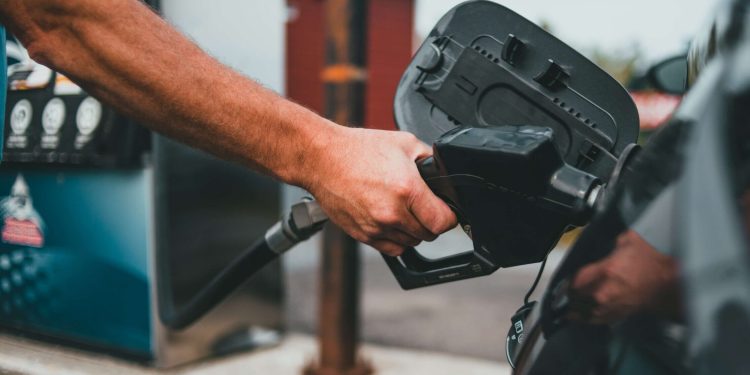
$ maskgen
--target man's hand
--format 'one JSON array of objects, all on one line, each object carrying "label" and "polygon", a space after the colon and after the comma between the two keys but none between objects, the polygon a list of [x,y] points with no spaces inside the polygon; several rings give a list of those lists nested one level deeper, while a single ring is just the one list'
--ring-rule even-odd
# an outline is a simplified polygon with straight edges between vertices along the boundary
[{"label": "man's hand", "polygon": [[438,235],[454,227],[457,223],[455,215],[445,203],[434,195],[421,178],[414,161],[432,154],[431,149],[422,143],[409,133],[338,127],[335,136],[326,138],[330,142],[318,157],[311,157],[311,163],[305,167],[310,171],[308,180],[301,182],[317,199],[332,221],[354,238],[392,256],[400,255],[406,246],[415,246],[422,241],[431,241]]},{"label": "man's hand", "polygon": [[672,258],[657,252],[634,231],[629,230],[618,237],[616,248],[610,256],[598,262],[584,267],[575,277],[572,284],[572,307],[571,318],[584,320],[594,324],[605,324],[620,320],[638,312],[653,312],[673,316],[678,315],[680,297],[679,292],[678,267],[677,262]]}]

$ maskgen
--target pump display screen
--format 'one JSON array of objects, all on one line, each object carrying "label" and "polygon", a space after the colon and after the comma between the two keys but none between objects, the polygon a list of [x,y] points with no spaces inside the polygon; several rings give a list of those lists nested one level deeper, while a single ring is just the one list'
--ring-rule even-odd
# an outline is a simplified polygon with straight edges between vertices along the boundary
[{"label": "pump display screen", "polygon": [[3,160],[7,163],[97,166],[127,166],[139,163],[142,152],[148,147],[149,132],[101,103],[65,76],[29,59],[23,47],[11,37],[7,42],[9,62],[15,62],[8,67],[7,78],[7,97],[3,133]]}]

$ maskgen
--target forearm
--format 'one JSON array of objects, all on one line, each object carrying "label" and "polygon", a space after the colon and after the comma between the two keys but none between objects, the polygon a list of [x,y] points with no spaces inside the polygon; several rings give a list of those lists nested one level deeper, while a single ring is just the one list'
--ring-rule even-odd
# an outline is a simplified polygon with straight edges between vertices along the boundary
[{"label": "forearm", "polygon": [[35,60],[65,74],[97,98],[164,134],[227,159],[234,160],[277,177],[286,182],[304,187],[313,194],[331,219],[353,237],[391,255],[398,255],[407,246],[415,246],[422,240],[432,240],[437,235],[455,226],[456,218],[448,206],[431,192],[420,176],[414,161],[431,154],[431,149],[408,133],[345,128],[334,124],[283,98],[216,62],[136,0],[0,0],[0,21],[24,43]]},{"label": "forearm", "polygon": [[308,170],[333,133],[340,131],[337,126],[218,63],[140,3],[132,0],[86,0],[68,1],[46,0],[6,0],[6,4],[0,5],[0,21],[21,39],[35,60],[65,74],[101,100],[159,132],[227,159],[234,160],[297,185],[306,185],[304,170]]}]

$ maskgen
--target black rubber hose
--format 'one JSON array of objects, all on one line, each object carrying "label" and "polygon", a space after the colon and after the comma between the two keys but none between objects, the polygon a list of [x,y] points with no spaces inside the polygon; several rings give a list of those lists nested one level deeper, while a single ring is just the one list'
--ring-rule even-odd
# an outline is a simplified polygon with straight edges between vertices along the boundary
[{"label": "black rubber hose", "polygon": [[263,237],[236,258],[183,306],[176,307],[168,294],[163,292],[159,310],[162,323],[169,328],[178,330],[189,326],[217,305],[257,272],[280,255],[269,248]]}]

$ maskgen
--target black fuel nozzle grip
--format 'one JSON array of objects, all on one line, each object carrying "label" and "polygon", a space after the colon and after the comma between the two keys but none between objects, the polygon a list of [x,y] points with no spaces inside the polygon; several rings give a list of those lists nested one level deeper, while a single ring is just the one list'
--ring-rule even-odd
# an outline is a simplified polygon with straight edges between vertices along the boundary
[{"label": "black fuel nozzle grip", "polygon": [[[472,250],[437,259],[429,259],[423,256],[413,247],[408,247],[400,257],[394,257],[383,254],[383,257],[402,288],[406,290],[486,275],[493,273],[498,267],[483,259]],[[455,191],[450,179],[445,177],[445,173],[433,156],[417,160],[417,167],[422,178],[435,195],[443,199],[460,219],[461,215],[455,204]]]},{"label": "black fuel nozzle grip", "polygon": [[423,158],[416,161],[416,165],[421,177],[428,183],[432,179],[440,176],[439,168],[436,164],[433,156],[429,156],[424,158]]},{"label": "black fuel nozzle grip", "polygon": [[458,215],[456,204],[456,193],[452,183],[451,178],[448,178],[444,169],[433,155],[416,161],[416,164],[421,177],[434,194],[441,199]]},{"label": "black fuel nozzle grip", "polygon": [[409,247],[399,258],[385,257],[387,264],[402,287],[409,289],[487,275],[502,267],[510,267],[542,261],[569,227],[586,224],[601,189],[600,180],[593,175],[566,164],[554,142],[553,133],[549,128],[530,126],[509,126],[485,128],[463,126],[447,132],[435,142],[433,156],[417,161],[418,170],[428,187],[454,211],[462,228],[473,241],[473,249],[459,254],[439,259],[428,259]]},{"label": "black fuel nozzle grip", "polygon": [[383,257],[402,289],[407,290],[465,279],[488,275],[499,269],[480,257],[475,252],[471,251],[433,260],[423,257],[412,247],[408,247],[400,257],[394,257],[383,254]]},{"label": "black fuel nozzle grip", "polygon": [[460,223],[473,242],[472,251],[436,260],[427,259],[410,247],[399,258],[385,257],[386,261],[403,288],[408,289],[489,274],[494,270],[542,261],[564,233],[573,227],[586,224],[612,184],[608,184],[618,159],[638,137],[638,114],[632,99],[619,83],[585,57],[541,28],[505,7],[490,1],[467,1],[450,10],[433,29],[405,71],[398,86],[394,102],[394,115],[398,129],[410,132],[426,143],[433,145],[433,156],[416,162],[421,175],[434,194],[445,201],[456,214]]}]

